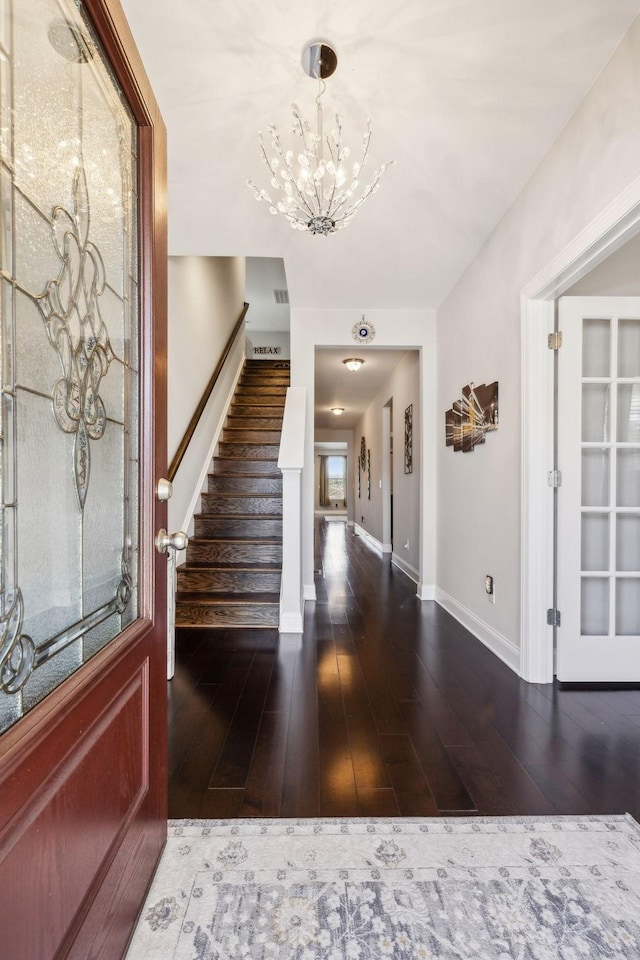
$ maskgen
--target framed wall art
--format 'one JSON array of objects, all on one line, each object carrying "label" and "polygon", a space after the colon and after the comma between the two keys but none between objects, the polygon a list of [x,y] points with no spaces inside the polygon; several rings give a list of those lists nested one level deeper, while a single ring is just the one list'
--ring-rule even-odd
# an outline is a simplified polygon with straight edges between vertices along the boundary
[{"label": "framed wall art", "polygon": [[413,407],[411,403],[405,410],[404,415],[404,474],[412,474],[413,452],[412,436],[413,432]]},{"label": "framed wall art", "polygon": [[498,428],[498,381],[477,386],[473,382],[462,388],[460,399],[455,401],[445,415],[445,434],[447,446],[452,446],[454,451],[472,452],[476,445],[485,443],[486,434]]}]

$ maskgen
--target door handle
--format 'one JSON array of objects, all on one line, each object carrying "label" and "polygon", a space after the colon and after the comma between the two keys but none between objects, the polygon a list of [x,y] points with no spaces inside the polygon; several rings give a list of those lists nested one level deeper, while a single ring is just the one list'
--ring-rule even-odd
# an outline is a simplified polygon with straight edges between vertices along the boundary
[{"label": "door handle", "polygon": [[188,536],[184,531],[179,531],[169,535],[163,527],[157,534],[155,539],[156,549],[160,554],[168,552],[169,547],[179,551],[186,549],[188,545]]},{"label": "door handle", "polygon": [[169,501],[173,494],[173,485],[169,480],[162,478],[157,481],[156,493],[157,499],[161,502]]}]

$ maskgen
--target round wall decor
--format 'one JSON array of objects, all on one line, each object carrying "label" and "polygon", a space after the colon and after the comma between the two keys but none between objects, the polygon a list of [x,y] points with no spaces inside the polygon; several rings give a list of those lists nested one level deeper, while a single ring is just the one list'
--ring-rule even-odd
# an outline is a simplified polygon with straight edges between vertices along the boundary
[{"label": "round wall decor", "polygon": [[352,329],[352,335],[355,341],[359,343],[367,343],[372,341],[375,336],[375,329],[372,324],[365,320],[363,315],[362,321],[354,325]]}]

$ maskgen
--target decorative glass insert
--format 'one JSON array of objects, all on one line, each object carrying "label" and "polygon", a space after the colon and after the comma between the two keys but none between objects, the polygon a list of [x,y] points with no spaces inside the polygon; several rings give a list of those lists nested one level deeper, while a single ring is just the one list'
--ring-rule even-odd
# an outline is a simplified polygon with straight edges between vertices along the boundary
[{"label": "decorative glass insert", "polygon": [[609,514],[583,513],[582,518],[581,559],[581,569],[585,571],[609,571],[609,551],[610,543]]},{"label": "decorative glass insert", "polygon": [[609,580],[604,578],[582,578],[581,585],[581,636],[606,636],[609,632]]},{"label": "decorative glass insert", "polygon": [[138,616],[138,308],[136,124],[80,2],[0,0],[0,150],[1,386],[0,433],[0,731],[8,728]]},{"label": "decorative glass insert", "polygon": [[609,385],[601,384],[584,384],[582,390],[582,440],[586,442],[593,442],[608,441],[610,437],[610,405],[609,400],[610,390]]},{"label": "decorative glass insert", "polygon": [[611,324],[609,319],[584,319],[583,324],[582,359],[582,377],[586,378],[597,377],[610,377],[610,364]]}]

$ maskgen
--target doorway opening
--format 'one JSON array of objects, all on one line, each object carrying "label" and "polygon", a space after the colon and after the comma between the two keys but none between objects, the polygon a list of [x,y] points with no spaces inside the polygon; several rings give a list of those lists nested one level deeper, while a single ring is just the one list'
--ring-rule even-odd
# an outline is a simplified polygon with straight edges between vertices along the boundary
[{"label": "doorway opening", "polygon": [[393,398],[390,398],[382,409],[382,496],[383,518],[383,552],[393,554],[393,519],[394,515],[393,508],[393,478],[394,474],[393,465]]},{"label": "doorway opening", "polygon": [[554,492],[549,478],[554,466],[554,351],[548,348],[548,335],[554,333],[556,300],[571,289],[575,293],[581,280],[592,284],[597,269],[620,250],[620,258],[633,260],[633,247],[622,253],[622,248],[640,232],[640,180],[634,186],[615,200],[522,290],[523,408],[522,567],[521,644],[520,675],[530,682],[550,683],[554,677],[554,637],[557,608],[554,602],[553,542],[554,538]]}]

